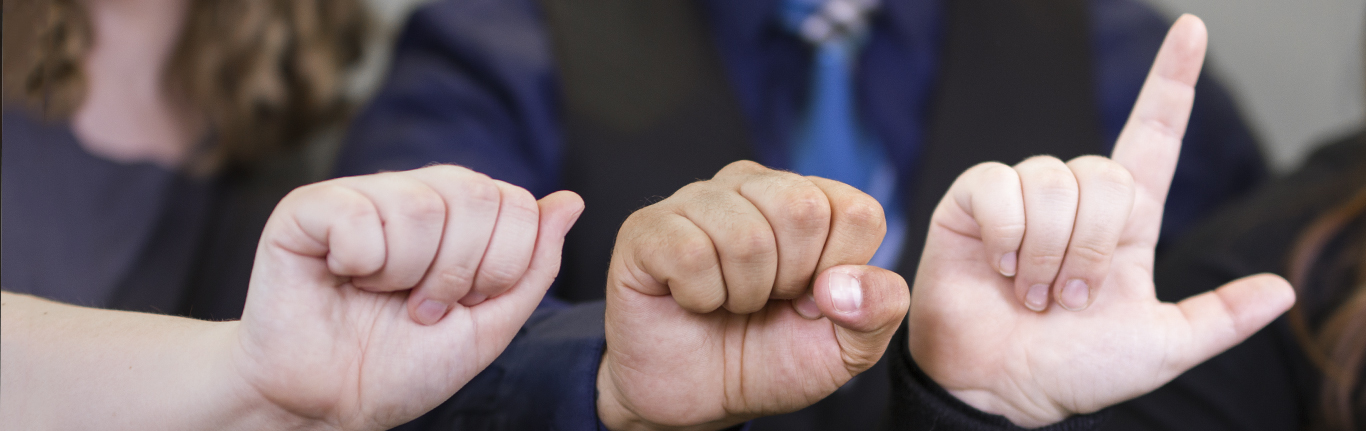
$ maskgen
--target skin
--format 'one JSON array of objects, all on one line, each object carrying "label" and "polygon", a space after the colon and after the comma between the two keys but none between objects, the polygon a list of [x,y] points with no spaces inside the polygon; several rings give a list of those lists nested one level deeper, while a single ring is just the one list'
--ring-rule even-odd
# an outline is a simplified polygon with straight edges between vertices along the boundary
[{"label": "skin", "polygon": [[[557,274],[564,235],[584,208],[580,197],[560,191],[536,202],[528,192],[463,168],[438,165],[413,171],[339,179],[302,187],[283,199],[269,220],[259,245],[243,319],[238,322],[206,322],[168,316],[92,309],[55,303],[24,295],[4,293],[0,330],[0,424],[14,429],[288,429],[383,430],[407,422],[446,400],[501,353],[536,307]],[[438,314],[422,311],[427,300],[443,304]],[[482,295],[477,305],[465,306],[462,299]]]},{"label": "skin", "polygon": [[172,51],[182,32],[189,8],[189,0],[91,0],[82,3],[89,15],[93,32],[93,45],[81,62],[88,85],[82,103],[72,115],[71,126],[82,147],[91,154],[107,159],[126,163],[149,162],[174,170],[183,165],[191,148],[206,135],[203,114],[187,107],[188,103],[165,85],[165,73]]},{"label": "skin", "polygon": [[[1172,28],[1111,158],[1088,156],[1066,162],[1050,157],[1035,157],[1013,166],[987,162],[964,172],[936,209],[909,310],[910,354],[930,377],[967,404],[1025,427],[1043,426],[1140,396],[1251,335],[1291,306],[1295,294],[1284,280],[1272,275],[1253,276],[1176,304],[1157,302],[1152,281],[1153,259],[1165,198],[1175,166],[1206,44],[1206,29],[1196,17],[1184,16]],[[728,166],[712,179],[687,186],[669,198],[631,215],[618,235],[607,286],[607,345],[598,376],[598,414],[610,429],[720,429],[754,417],[797,410],[821,399],[879,359],[908,305],[903,280],[892,272],[865,266],[884,234],[881,208],[868,196],[836,182],[765,169],[747,161]],[[853,298],[840,287],[855,285],[861,300],[838,310],[836,298]]]},{"label": "skin", "polygon": [[736,162],[719,172],[713,179],[688,185],[667,199],[633,214],[619,232],[608,277],[606,322],[607,348],[598,373],[598,414],[611,429],[719,429],[754,417],[797,410],[826,396],[877,361],[906,312],[909,298],[905,281],[895,273],[866,265],[886,233],[882,210],[875,200],[854,188],[834,181],[767,169],[752,162]]},{"label": "skin", "polygon": [[1110,159],[1091,155],[1065,162],[1049,157],[1034,157],[1011,167],[997,163],[982,163],[960,176],[935,211],[911,301],[909,351],[919,366],[950,393],[981,411],[1002,415],[1023,427],[1039,427],[1116,404],[1151,391],[1198,364],[1246,339],[1292,306],[1295,294],[1285,279],[1267,274],[1248,277],[1175,304],[1157,301],[1153,281],[1153,263],[1164,204],[1178,156],[1206,46],[1206,29],[1197,17],[1182,16],[1170,30]]}]

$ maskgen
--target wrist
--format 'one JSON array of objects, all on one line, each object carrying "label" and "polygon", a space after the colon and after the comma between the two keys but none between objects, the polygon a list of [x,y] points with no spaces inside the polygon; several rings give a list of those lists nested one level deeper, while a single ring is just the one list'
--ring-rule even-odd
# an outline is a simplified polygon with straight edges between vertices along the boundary
[{"label": "wrist", "polygon": [[605,354],[599,368],[597,379],[597,396],[596,407],[599,419],[610,431],[654,431],[658,430],[687,431],[721,430],[743,423],[751,418],[728,417],[718,420],[711,420],[699,424],[695,423],[677,422],[673,425],[662,424],[644,418],[634,409],[629,404],[618,388],[612,376],[610,363]]},{"label": "wrist", "polygon": [[225,425],[222,429],[269,429],[292,430],[338,430],[343,428],[322,418],[307,417],[287,409],[252,382],[259,381],[258,373],[253,373],[251,361],[243,361],[241,345],[240,322],[235,321],[221,323],[214,336],[220,339],[223,354],[215,356],[223,359],[217,364],[215,374],[221,376],[219,383],[229,391],[226,399],[233,400],[232,414],[230,420],[231,425]]},{"label": "wrist", "polygon": [[981,381],[985,376],[973,373],[961,374],[961,366],[955,364],[945,369],[935,365],[936,361],[926,361],[923,355],[917,354],[913,337],[908,334],[907,345],[900,347],[910,354],[906,357],[913,373],[926,384],[937,386],[946,394],[967,407],[983,413],[1004,417],[1014,425],[1024,428],[1036,428],[1055,424],[1068,418],[1070,413],[1050,401],[1042,391],[1029,391],[1030,379],[1014,377],[1024,373],[998,373],[988,378],[989,385],[976,384],[972,381]]},{"label": "wrist", "polygon": [[633,430],[642,430],[651,429],[643,419],[622,404],[622,399],[610,375],[610,368],[605,354],[599,365],[596,381],[596,409],[599,420],[610,430],[616,431]]},{"label": "wrist", "polygon": [[1028,401],[1017,401],[1013,398],[1004,397],[990,390],[974,389],[953,389],[945,388],[946,392],[965,404],[982,412],[1002,416],[1019,427],[1032,429],[1051,425],[1067,419],[1069,415],[1061,412],[1055,408],[1051,409]]}]

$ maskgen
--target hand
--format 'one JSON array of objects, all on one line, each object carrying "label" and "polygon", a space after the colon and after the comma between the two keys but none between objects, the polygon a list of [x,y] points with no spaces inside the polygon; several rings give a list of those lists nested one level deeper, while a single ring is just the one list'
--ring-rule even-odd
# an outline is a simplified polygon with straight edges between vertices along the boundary
[{"label": "hand", "polygon": [[598,375],[598,415],[611,429],[668,427],[718,429],[758,416],[794,411],[818,401],[880,359],[908,306],[909,294],[904,280],[896,273],[864,265],[873,256],[886,230],[882,210],[875,200],[852,187],[834,181],[770,170],[752,162],[736,162],[723,169],[713,179],[688,185],[669,198],[632,214],[619,232],[608,276],[606,323],[607,348]]},{"label": "hand", "polygon": [[1034,157],[1012,167],[994,163],[981,164],[962,174],[936,209],[915,284],[910,315],[910,352],[919,366],[950,393],[982,411],[1003,415],[1022,427],[1036,427],[1060,421],[1073,414],[1090,413],[1156,389],[1185,371],[1247,338],[1293,305],[1294,293],[1286,281],[1273,275],[1251,276],[1175,304],[1158,302],[1153,283],[1153,263],[1165,198],[1174,172],[1206,46],[1206,31],[1200,19],[1187,15],[1177,20],[1161,49],[1110,159],[1088,155],[1065,163],[1050,157]]},{"label": "hand", "polygon": [[249,387],[286,412],[344,429],[387,429],[411,420],[446,400],[501,353],[542,298],[558,271],[563,237],[584,207],[574,193],[558,192],[537,202],[527,191],[457,166],[436,166],[418,170],[339,179],[300,188],[283,199],[267,223],[259,247],[233,360]]}]

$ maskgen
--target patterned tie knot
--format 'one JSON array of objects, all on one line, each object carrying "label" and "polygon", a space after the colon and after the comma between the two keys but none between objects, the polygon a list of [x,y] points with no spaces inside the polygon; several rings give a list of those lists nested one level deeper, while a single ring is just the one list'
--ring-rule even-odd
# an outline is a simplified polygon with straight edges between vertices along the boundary
[{"label": "patterned tie knot", "polygon": [[880,0],[787,0],[784,15],[784,20],[787,27],[809,43],[818,44],[833,40],[843,39],[863,33],[867,26],[868,17],[877,10],[880,4]]}]

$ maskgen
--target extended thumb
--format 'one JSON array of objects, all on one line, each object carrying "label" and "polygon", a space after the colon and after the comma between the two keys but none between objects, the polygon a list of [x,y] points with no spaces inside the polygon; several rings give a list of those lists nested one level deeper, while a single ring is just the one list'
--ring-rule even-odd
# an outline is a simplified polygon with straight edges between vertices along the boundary
[{"label": "extended thumb", "polygon": [[1191,297],[1177,304],[1186,318],[1190,329],[1187,345],[1175,356],[1174,371],[1178,374],[1240,343],[1264,327],[1290,308],[1295,303],[1295,292],[1287,281],[1273,274],[1260,274],[1242,278],[1228,283],[1215,290]]},{"label": "extended thumb", "polygon": [[835,324],[836,337],[852,372],[860,372],[870,367],[880,359],[897,327],[906,316],[911,296],[906,282],[899,274],[878,267],[858,265],[833,266],[819,274],[814,285],[813,296],[821,313]]}]

